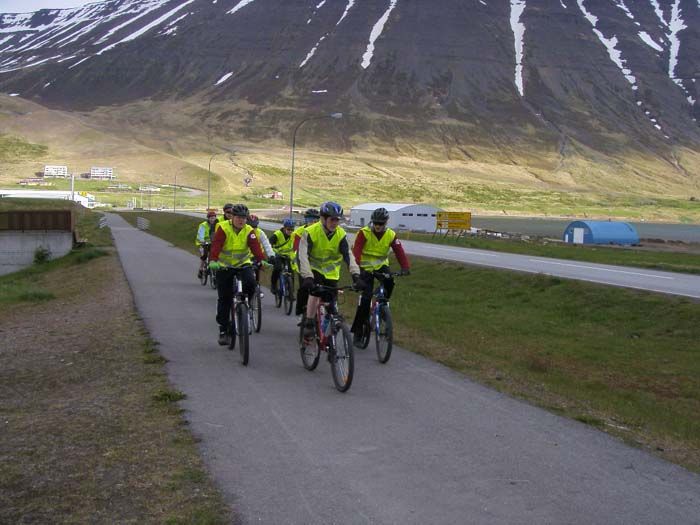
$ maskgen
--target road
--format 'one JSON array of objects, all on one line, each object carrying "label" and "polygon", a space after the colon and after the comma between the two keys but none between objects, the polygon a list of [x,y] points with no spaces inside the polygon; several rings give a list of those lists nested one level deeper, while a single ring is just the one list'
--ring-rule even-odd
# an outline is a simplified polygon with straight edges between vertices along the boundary
[{"label": "road", "polygon": [[370,350],[358,352],[355,379],[350,392],[341,395],[334,389],[327,364],[322,362],[314,373],[303,370],[295,343],[296,321],[273,308],[269,295],[264,299],[263,331],[253,337],[250,367],[240,366],[237,354],[216,345],[217,329],[214,319],[215,291],[200,286],[195,278],[197,258],[133,227],[116,215],[107,216],[140,315],[168,361],[167,370],[172,384],[188,396],[182,403],[210,473],[242,523],[299,524],[370,524],[539,523],[700,524],[700,477],[623,443],[586,425],[557,416],[474,383],[444,367],[397,347],[389,364],[379,365]]}]

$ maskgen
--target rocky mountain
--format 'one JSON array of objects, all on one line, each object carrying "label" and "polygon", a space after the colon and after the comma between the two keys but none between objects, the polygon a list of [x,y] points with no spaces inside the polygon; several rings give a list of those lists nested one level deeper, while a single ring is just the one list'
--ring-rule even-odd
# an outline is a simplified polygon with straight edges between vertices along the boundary
[{"label": "rocky mountain", "polygon": [[700,0],[105,0],[79,8],[0,15],[0,91],[33,100],[49,107],[87,112],[103,107],[125,107],[145,100],[171,109],[179,104],[213,132],[251,139],[288,138],[295,123],[307,116],[339,111],[350,115],[333,135],[320,123],[308,130],[329,147],[348,149],[380,144],[400,154],[420,151],[450,158],[479,160],[493,155],[512,164],[535,162],[575,150],[613,156],[638,152],[664,158],[680,172],[700,173],[698,166],[689,167],[677,152],[700,153],[700,85]]}]

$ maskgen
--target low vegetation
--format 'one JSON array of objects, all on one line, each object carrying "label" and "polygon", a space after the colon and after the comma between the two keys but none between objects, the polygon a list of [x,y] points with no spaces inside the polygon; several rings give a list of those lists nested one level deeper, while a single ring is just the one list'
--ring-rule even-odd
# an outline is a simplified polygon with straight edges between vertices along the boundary
[{"label": "low vegetation", "polygon": [[48,151],[48,147],[44,145],[36,144],[31,143],[19,137],[0,134],[0,161],[5,162],[14,162],[18,161],[39,159],[45,156]]},{"label": "low vegetation", "polygon": [[[700,305],[687,299],[538,275],[530,275],[414,258],[412,276],[399,280],[392,303],[398,344],[459,371],[476,380],[557,413],[584,422],[694,470],[700,471]],[[199,219],[191,218],[188,227],[169,214],[151,214],[151,230],[175,245],[194,250],[190,240]],[[343,306],[348,317],[354,314],[354,300]]]},{"label": "low vegetation", "polygon": [[0,419],[3,428],[0,443],[0,523],[88,523],[114,523],[221,524],[231,522],[229,512],[207,474],[199,456],[196,443],[176,402],[185,396],[169,386],[163,366],[165,361],[134,310],[133,300],[107,230],[98,228],[98,215],[85,211],[79,222],[88,244],[63,258],[39,264],[21,272],[0,277],[0,333],[4,334],[0,362]]}]

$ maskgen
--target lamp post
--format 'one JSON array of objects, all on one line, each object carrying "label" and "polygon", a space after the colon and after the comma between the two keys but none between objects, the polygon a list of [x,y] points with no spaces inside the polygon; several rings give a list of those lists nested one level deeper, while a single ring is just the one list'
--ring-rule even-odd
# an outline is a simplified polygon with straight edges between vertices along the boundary
[{"label": "lamp post", "polygon": [[290,198],[290,203],[289,218],[292,218],[293,208],[294,175],[295,148],[296,142],[296,134],[300,127],[305,123],[312,120],[318,120],[326,118],[339,119],[343,117],[343,113],[336,112],[331,114],[309,117],[304,119],[297,124],[294,129],[293,136],[292,158],[291,169]]}]

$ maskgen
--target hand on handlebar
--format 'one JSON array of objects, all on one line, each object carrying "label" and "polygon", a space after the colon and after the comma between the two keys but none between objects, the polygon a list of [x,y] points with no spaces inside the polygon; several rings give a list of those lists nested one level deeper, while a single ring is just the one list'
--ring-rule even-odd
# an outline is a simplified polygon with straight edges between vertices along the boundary
[{"label": "hand on handlebar", "polygon": [[217,271],[221,269],[222,265],[217,261],[210,261],[208,267],[209,265],[209,269],[213,271]]}]

